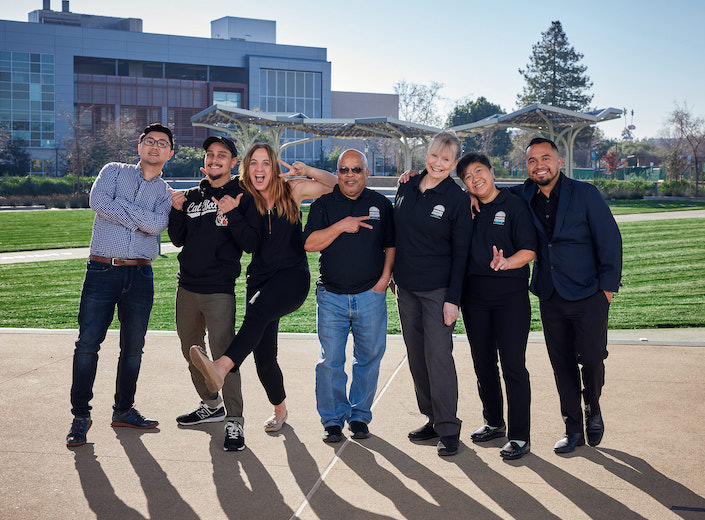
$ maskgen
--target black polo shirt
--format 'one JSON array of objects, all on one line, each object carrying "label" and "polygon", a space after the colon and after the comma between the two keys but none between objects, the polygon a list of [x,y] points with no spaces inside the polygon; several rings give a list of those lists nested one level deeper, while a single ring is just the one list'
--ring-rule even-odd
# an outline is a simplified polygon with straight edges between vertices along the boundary
[{"label": "black polo shirt", "polygon": [[559,178],[556,184],[551,190],[550,197],[546,197],[537,185],[537,190],[530,202],[532,209],[544,227],[546,234],[549,239],[553,236],[553,232],[555,228],[556,217],[558,205],[558,198],[563,174],[559,172]]},{"label": "black polo shirt", "polygon": [[501,189],[496,198],[487,204],[480,203],[480,211],[474,219],[475,227],[472,237],[467,272],[467,276],[491,276],[509,278],[524,278],[528,284],[529,270],[528,264],[519,269],[511,269],[503,271],[494,271],[490,266],[493,256],[492,246],[502,249],[505,259],[511,256],[519,250],[526,249],[536,252],[536,233],[531,213],[525,202],[519,197],[511,193],[506,189]]},{"label": "black polo shirt", "polygon": [[394,273],[394,280],[401,288],[412,291],[428,291],[441,288],[447,288],[445,301],[458,305],[473,226],[470,211],[469,196],[449,177],[423,193],[418,188],[426,172],[424,171],[398,187],[395,202],[396,251]]},{"label": "black polo shirt", "polygon": [[324,229],[348,216],[369,216],[365,223],[372,225],[373,229],[361,227],[357,233],[342,233],[327,247],[319,253],[319,277],[316,284],[324,286],[326,290],[338,294],[357,294],[371,289],[378,281],[382,273],[385,260],[385,249],[395,245],[394,232],[393,209],[391,202],[382,195],[367,188],[354,200],[345,196],[336,185],[331,193],[322,196],[312,203],[303,236],[304,243],[314,231]]}]

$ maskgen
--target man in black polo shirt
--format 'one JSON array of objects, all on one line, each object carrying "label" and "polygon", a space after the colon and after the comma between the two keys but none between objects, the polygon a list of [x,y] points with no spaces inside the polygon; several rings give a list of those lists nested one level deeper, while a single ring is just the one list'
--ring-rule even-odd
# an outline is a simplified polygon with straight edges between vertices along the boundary
[{"label": "man in black polo shirt", "polygon": [[[332,193],[322,196],[312,204],[304,233],[305,249],[310,252],[320,251],[319,265],[320,273],[317,283],[317,328],[321,349],[316,369],[316,389],[317,407],[324,428],[323,441],[333,443],[343,440],[342,428],[347,420],[354,439],[363,439],[370,436],[367,424],[372,420],[371,407],[376,390],[380,363],[386,347],[387,310],[386,305],[386,290],[391,276],[395,253],[392,205],[385,197],[365,187],[369,172],[366,157],[359,151],[351,149],[340,155],[337,168],[338,182]],[[354,338],[352,376],[349,397],[346,391],[347,376],[344,371],[346,342],[350,330]]]}]

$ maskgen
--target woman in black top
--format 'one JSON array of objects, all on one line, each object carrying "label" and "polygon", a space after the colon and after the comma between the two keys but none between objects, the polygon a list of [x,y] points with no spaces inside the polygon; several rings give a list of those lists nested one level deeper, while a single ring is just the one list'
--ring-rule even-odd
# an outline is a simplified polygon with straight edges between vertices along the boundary
[{"label": "woman in black top", "polygon": [[475,224],[461,300],[461,307],[467,335],[470,342],[485,424],[470,435],[476,443],[504,436],[507,431],[503,417],[503,399],[497,363],[497,352],[501,361],[508,401],[508,443],[499,451],[502,457],[508,459],[519,458],[529,451],[530,395],[529,375],[525,367],[525,354],[530,324],[530,307],[528,295],[529,263],[535,258],[536,236],[531,213],[523,200],[504,189],[500,190],[494,185],[494,173],[488,158],[483,154],[469,153],[459,160],[457,173],[464,181],[470,194],[479,200],[480,210],[473,220]]},{"label": "woman in black top", "polygon": [[[190,355],[194,364],[203,374],[208,388],[215,393],[221,388],[226,374],[238,369],[249,353],[253,352],[258,375],[274,408],[273,414],[264,424],[265,431],[279,431],[288,417],[282,373],[277,361],[277,336],[279,319],[299,308],[305,300],[310,286],[310,278],[306,256],[303,245],[300,206],[301,202],[331,192],[338,179],[331,174],[296,162],[291,166],[281,161],[290,171],[282,175],[274,150],[268,144],[258,143],[250,148],[240,166],[240,178],[244,188],[253,195],[261,220],[261,245],[254,253],[247,271],[246,311],[241,328],[222,357],[211,362],[197,346],[191,348]],[[312,179],[284,179],[284,175],[310,175]]]},{"label": "woman in black top", "polygon": [[432,139],[426,157],[426,169],[399,186],[396,196],[394,213],[396,242],[394,274],[401,325],[420,412],[429,419],[424,426],[409,433],[409,438],[414,441],[441,437],[438,446],[438,453],[443,456],[454,455],[458,450],[461,421],[456,417],[458,392],[456,371],[452,354],[452,331],[459,313],[458,304],[472,229],[468,197],[450,175],[460,156],[461,144],[453,132],[442,132]]}]

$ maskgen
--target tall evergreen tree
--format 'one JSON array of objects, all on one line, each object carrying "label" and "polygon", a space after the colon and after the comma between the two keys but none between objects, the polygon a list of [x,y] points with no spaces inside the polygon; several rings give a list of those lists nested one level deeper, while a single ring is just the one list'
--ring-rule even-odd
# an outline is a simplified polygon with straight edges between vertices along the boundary
[{"label": "tall evergreen tree", "polygon": [[586,73],[587,67],[581,64],[583,54],[576,51],[568,42],[560,21],[553,21],[549,29],[542,33],[541,41],[532,46],[532,53],[525,68],[518,70],[526,82],[522,92],[518,95],[517,104],[522,107],[535,103],[541,103],[571,110],[582,111],[588,109],[594,95],[588,92],[592,86],[592,82]]}]

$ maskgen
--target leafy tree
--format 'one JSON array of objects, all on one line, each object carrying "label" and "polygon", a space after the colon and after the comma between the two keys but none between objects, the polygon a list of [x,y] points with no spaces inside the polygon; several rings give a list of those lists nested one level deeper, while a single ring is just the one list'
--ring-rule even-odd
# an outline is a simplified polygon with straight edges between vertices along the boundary
[{"label": "leafy tree", "polygon": [[619,166],[620,162],[620,158],[615,149],[612,149],[601,158],[601,161],[604,165],[607,170],[611,175],[616,176],[617,170]]},{"label": "leafy tree", "polygon": [[[484,96],[476,99],[458,103],[451,111],[447,120],[447,126],[451,127],[479,121],[493,115],[507,113],[498,105],[490,102]],[[511,140],[506,130],[497,130],[493,132],[485,132],[480,135],[465,138],[464,145],[465,151],[480,151],[488,156],[505,157],[511,149]]]},{"label": "leafy tree", "polygon": [[203,165],[205,151],[201,148],[186,146],[180,146],[171,159],[169,160],[165,169],[165,175],[172,177],[201,177],[200,169]]},{"label": "leafy tree", "polygon": [[580,111],[587,109],[594,96],[588,92],[592,86],[592,82],[586,73],[587,67],[579,63],[584,55],[576,51],[568,42],[560,21],[553,21],[547,31],[543,32],[541,40],[532,46],[532,52],[525,68],[519,70],[526,83],[518,97],[517,102],[520,108],[535,103],[541,103],[571,110]]},{"label": "leafy tree", "polygon": [[26,151],[27,142],[19,139],[0,138],[0,174],[14,176],[24,176],[29,172],[31,164],[31,155]]}]

